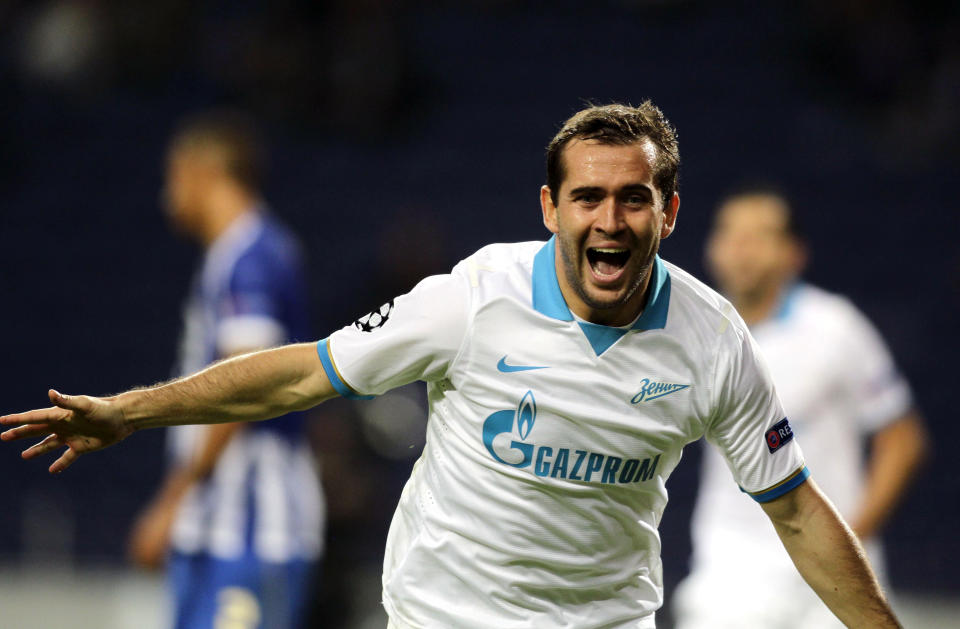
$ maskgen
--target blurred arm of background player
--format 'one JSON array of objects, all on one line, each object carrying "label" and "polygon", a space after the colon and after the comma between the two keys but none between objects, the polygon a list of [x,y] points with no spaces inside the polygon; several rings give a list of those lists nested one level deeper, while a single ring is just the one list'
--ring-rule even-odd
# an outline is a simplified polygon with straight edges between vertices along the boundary
[{"label": "blurred arm of background player", "polygon": [[171,532],[182,499],[193,486],[209,476],[231,440],[246,424],[235,422],[208,426],[193,459],[188,464],[175,467],[168,472],[159,490],[138,517],[132,529],[128,545],[128,554],[133,562],[146,569],[157,569],[161,567],[168,552]]},{"label": "blurred arm of background player", "polygon": [[911,411],[882,428],[873,435],[870,445],[870,454],[863,496],[855,515],[851,517],[851,528],[862,539],[867,539],[879,533],[896,508],[920,466],[926,458],[928,449],[928,438],[924,422],[917,412]]},{"label": "blurred arm of background player", "polygon": [[210,474],[234,434],[242,428],[243,424],[230,423],[207,427],[203,444],[191,464],[175,468],[168,473],[156,495],[138,517],[131,532],[128,551],[131,560],[143,568],[156,569],[162,567],[169,547],[170,535],[181,501],[190,488]]},{"label": "blurred arm of background player", "polygon": [[772,522],[777,533],[802,577],[831,610],[846,626],[867,629],[899,627],[875,577],[870,570],[862,548],[839,514],[812,480],[812,478],[780,497],[761,505]]}]

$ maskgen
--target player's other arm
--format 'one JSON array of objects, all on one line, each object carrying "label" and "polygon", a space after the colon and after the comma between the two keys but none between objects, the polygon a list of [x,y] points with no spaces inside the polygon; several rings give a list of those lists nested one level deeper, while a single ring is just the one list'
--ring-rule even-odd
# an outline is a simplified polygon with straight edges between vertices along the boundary
[{"label": "player's other arm", "polygon": [[808,480],[796,488],[771,501],[761,504],[801,575],[840,620],[848,627],[868,629],[893,628],[901,627],[887,601],[856,537],[812,480]]},{"label": "player's other arm", "polygon": [[866,539],[878,533],[895,509],[927,455],[929,441],[923,419],[912,410],[878,431],[871,438],[871,450],[863,498],[855,515],[851,519],[851,526],[861,539]]},{"label": "player's other arm", "polygon": [[63,446],[68,448],[49,468],[52,473],[61,472],[82,454],[111,445],[140,429],[185,424],[207,424],[268,419],[296,410],[304,410],[336,395],[317,355],[315,343],[286,346],[239,356],[217,363],[193,375],[153,387],[132,390],[112,397],[66,396],[52,390],[49,394],[53,407],[0,417],[0,424],[15,427],[1,434],[4,441],[33,436],[45,436],[44,440],[22,452],[24,458],[32,458]]}]

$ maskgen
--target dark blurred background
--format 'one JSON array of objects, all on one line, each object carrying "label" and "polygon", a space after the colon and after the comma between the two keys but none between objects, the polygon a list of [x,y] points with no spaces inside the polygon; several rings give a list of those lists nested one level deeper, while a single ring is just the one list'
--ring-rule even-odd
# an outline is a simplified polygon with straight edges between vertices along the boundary
[{"label": "dark blurred background", "polygon": [[[934,458],[886,532],[893,584],[898,591],[960,596],[960,478],[952,461],[960,434],[954,411],[960,306],[960,220],[955,196],[960,174],[960,7],[959,3],[826,0],[775,3],[644,0],[463,1],[109,0],[10,1],[0,2],[0,407],[7,412],[45,405],[47,387],[99,395],[165,379],[171,373],[183,299],[200,250],[169,232],[160,205],[165,142],[180,116],[213,106],[245,107],[259,120],[273,158],[266,190],[273,209],[299,231],[311,258],[315,328],[322,337],[431,273],[442,272],[487,242],[545,239],[538,206],[544,146],[563,120],[587,102],[654,100],[678,128],[682,156],[679,231],[664,244],[663,256],[703,278],[702,244],[715,202],[723,192],[746,180],[779,181],[792,195],[814,252],[808,278],[851,297],[880,328],[909,379],[934,437]],[[120,565],[130,521],[161,475],[163,436],[155,430],[81,462],[60,478],[46,475],[46,462],[20,462],[17,444],[0,447],[0,557],[8,567],[49,560],[80,565]],[[317,415],[314,436],[327,456],[325,479],[331,502],[330,557],[316,614],[330,627],[349,625],[350,571],[378,569],[387,522],[416,452],[392,452],[374,412],[343,403]],[[684,574],[689,547],[687,523],[696,484],[696,447],[670,481],[671,500],[662,527],[667,590]],[[362,482],[345,478],[363,468]]]}]

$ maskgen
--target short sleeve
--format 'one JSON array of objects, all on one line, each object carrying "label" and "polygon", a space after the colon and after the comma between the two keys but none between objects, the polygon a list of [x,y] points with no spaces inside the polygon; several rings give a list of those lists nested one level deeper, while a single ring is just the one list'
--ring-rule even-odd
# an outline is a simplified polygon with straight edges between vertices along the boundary
[{"label": "short sleeve", "polygon": [[777,395],[769,372],[751,335],[744,327],[730,329],[727,333],[737,336],[735,340],[722,343],[716,358],[716,381],[717,406],[712,421],[705,431],[706,439],[720,450],[740,487],[759,502],[766,502],[786,493],[803,482],[809,474],[804,465],[802,454]]},{"label": "short sleeve", "polygon": [[853,411],[861,430],[867,433],[874,432],[907,413],[912,405],[912,397],[909,385],[897,368],[892,357],[881,336],[865,316],[851,306],[851,311],[844,337],[844,350],[840,355],[840,360],[846,362],[841,371],[845,378]]},{"label": "short sleeve", "polygon": [[340,394],[346,397],[363,397],[375,395],[417,380],[431,381],[443,377],[461,347],[468,325],[470,290],[468,279],[456,272],[449,274],[429,277],[422,281],[410,292],[386,303],[318,343],[318,354],[329,379]]},{"label": "short sleeve", "polygon": [[216,338],[217,350],[220,356],[228,356],[241,351],[275,346],[283,342],[287,335],[287,330],[281,322],[281,306],[277,291],[282,279],[275,277],[275,272],[257,256],[247,254],[238,260],[232,272],[227,293],[223,294],[219,302],[217,312]]}]

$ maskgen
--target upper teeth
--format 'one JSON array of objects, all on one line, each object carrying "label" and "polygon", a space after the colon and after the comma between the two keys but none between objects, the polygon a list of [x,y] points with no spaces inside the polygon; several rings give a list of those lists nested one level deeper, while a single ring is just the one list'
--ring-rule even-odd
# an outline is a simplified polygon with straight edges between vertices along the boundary
[{"label": "upper teeth", "polygon": [[609,253],[613,254],[626,252],[628,250],[621,248],[594,248],[595,252],[605,253]]}]

